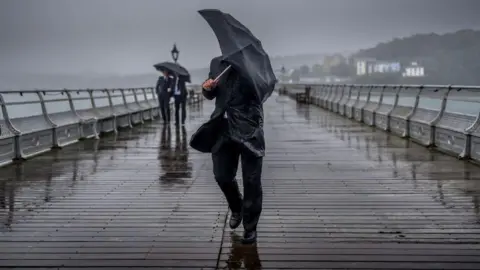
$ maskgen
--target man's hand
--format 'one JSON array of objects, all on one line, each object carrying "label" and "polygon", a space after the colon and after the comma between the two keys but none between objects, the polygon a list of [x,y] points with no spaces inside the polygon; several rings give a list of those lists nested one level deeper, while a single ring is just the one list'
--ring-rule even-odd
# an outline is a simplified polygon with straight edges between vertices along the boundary
[{"label": "man's hand", "polygon": [[205,81],[202,86],[204,89],[209,91],[214,88],[215,88],[217,83],[213,80],[211,79],[209,79]]}]

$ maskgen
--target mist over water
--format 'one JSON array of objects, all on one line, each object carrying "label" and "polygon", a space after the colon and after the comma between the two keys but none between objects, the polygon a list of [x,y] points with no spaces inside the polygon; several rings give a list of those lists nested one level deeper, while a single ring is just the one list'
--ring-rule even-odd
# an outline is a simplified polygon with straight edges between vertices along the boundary
[{"label": "mist over water", "polygon": [[270,0],[254,1],[193,0],[185,1],[151,0],[134,1],[128,0],[41,0],[2,0],[0,4],[0,89],[64,88],[127,87],[153,85],[158,74],[151,66],[158,62],[171,60],[170,50],[175,42],[180,52],[179,62],[193,72],[194,81],[199,82],[209,70],[197,70],[207,68],[211,59],[220,54],[218,43],[211,29],[196,11],[205,8],[217,8],[230,13],[248,27],[258,37],[273,60],[280,56],[293,56],[294,59],[282,59],[274,62],[275,68],[314,63],[307,61],[320,62],[322,54],[353,52],[399,37],[404,37],[419,33],[442,33],[466,29],[480,29],[480,19],[477,13],[480,8],[480,2],[475,0],[388,0],[334,0]]}]

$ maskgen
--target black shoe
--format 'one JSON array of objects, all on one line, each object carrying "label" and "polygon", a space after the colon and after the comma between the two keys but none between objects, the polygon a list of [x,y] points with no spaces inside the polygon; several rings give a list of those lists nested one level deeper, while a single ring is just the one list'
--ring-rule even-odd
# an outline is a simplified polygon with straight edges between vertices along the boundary
[{"label": "black shoe", "polygon": [[241,224],[242,218],[242,213],[234,213],[232,212],[229,223],[230,228],[232,229],[236,229]]},{"label": "black shoe", "polygon": [[256,243],[257,239],[257,232],[255,231],[245,231],[244,234],[242,241],[243,244],[252,244]]}]

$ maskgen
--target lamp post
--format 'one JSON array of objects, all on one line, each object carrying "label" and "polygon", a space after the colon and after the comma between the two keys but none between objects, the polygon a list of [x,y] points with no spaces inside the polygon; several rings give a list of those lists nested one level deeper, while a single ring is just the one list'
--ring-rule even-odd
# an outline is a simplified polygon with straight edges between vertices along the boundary
[{"label": "lamp post", "polygon": [[176,44],[174,44],[173,47],[172,51],[171,49],[171,54],[173,59],[176,64],[179,56],[179,52],[176,46]]}]

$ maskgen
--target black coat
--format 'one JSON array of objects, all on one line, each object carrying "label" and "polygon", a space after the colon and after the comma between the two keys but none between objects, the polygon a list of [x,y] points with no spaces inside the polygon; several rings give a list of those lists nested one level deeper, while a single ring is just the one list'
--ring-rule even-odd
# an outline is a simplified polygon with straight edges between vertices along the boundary
[{"label": "black coat", "polygon": [[165,97],[170,97],[172,94],[172,92],[168,92],[169,87],[171,89],[172,89],[173,83],[173,79],[169,77],[160,76],[157,81],[156,86],[156,92],[158,96]]},{"label": "black coat", "polygon": [[[186,88],[186,83],[185,79],[181,78],[179,78],[178,82],[179,83],[175,86],[178,87],[180,91],[180,95],[179,96],[182,100],[186,100],[186,99],[188,95],[187,86]],[[174,97],[176,97],[175,94]]]},{"label": "black coat", "polygon": [[[230,69],[220,80],[216,88],[209,91],[202,88],[203,95],[210,100],[215,99],[215,108],[209,121],[202,125],[192,137],[190,144],[194,149],[203,152],[214,152],[218,145],[222,143],[223,137],[219,125],[224,122],[223,117],[226,111],[228,126],[228,135],[234,141],[241,144],[256,156],[260,157],[265,155],[265,144],[263,128],[263,105],[257,101],[251,88],[238,74],[234,69]],[[219,56],[211,61],[210,68],[209,78],[213,79],[224,70],[227,64],[220,61]]]}]

